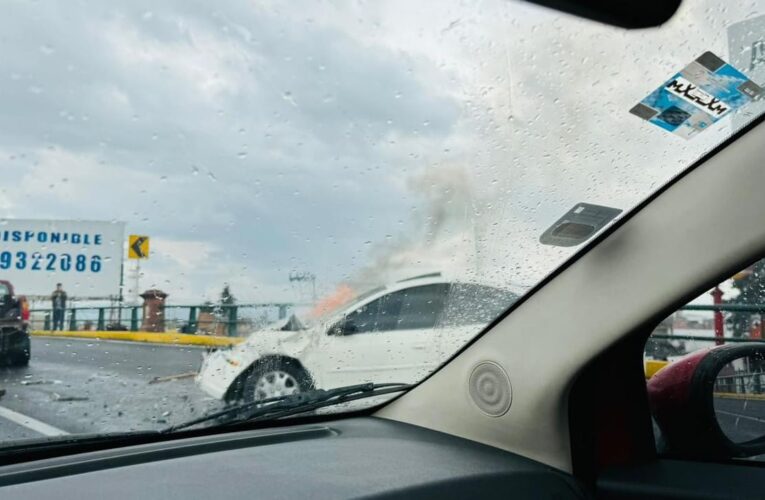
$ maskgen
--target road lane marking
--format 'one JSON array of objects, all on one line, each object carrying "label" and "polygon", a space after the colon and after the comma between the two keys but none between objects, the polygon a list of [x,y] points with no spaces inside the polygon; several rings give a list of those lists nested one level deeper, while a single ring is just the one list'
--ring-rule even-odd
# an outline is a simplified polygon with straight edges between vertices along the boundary
[{"label": "road lane marking", "polygon": [[14,411],[0,405],[0,416],[12,422],[48,437],[69,435],[69,433],[38,420],[18,412]]},{"label": "road lane marking", "polygon": [[715,410],[716,413],[720,413],[729,416],[757,422],[761,423],[765,423],[765,419],[754,417],[739,414],[722,410]]}]

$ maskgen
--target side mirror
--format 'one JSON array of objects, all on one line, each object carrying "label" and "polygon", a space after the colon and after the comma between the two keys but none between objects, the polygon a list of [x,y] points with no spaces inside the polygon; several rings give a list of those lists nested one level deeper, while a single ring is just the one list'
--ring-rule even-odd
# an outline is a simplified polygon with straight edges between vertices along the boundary
[{"label": "side mirror", "polygon": [[745,344],[730,344],[696,352],[677,360],[658,371],[648,382],[647,387],[649,402],[653,415],[660,430],[667,454],[708,458],[718,458],[749,457],[765,453],[765,343],[749,343]]}]

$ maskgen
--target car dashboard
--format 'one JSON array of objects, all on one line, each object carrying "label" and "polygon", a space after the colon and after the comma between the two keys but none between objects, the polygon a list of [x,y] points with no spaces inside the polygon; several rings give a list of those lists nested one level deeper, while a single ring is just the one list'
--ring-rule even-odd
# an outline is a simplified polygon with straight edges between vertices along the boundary
[{"label": "car dashboard", "polygon": [[27,499],[67,498],[90,499],[170,499],[313,498],[481,498],[585,498],[584,492],[572,477],[560,471],[521,456],[460,438],[414,426],[373,417],[355,417],[325,423],[223,433],[58,457],[0,467],[0,498]]}]

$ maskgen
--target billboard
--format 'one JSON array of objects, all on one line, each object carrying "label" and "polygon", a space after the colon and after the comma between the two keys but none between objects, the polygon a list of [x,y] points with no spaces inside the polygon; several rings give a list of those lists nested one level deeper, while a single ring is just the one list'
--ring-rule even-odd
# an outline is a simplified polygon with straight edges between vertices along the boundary
[{"label": "billboard", "polygon": [[19,295],[50,295],[57,283],[62,283],[64,289],[71,297],[102,297],[117,296],[119,292],[124,239],[124,223],[118,222],[0,219],[0,279],[11,281]]}]

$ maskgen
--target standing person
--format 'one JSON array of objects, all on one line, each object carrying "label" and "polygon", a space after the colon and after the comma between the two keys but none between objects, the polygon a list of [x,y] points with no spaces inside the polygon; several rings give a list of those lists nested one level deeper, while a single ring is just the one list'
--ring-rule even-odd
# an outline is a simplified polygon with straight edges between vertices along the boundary
[{"label": "standing person", "polygon": [[52,294],[51,297],[53,313],[53,330],[63,330],[64,326],[64,319],[66,306],[67,296],[66,292],[63,289],[61,283],[57,283],[56,288]]}]

